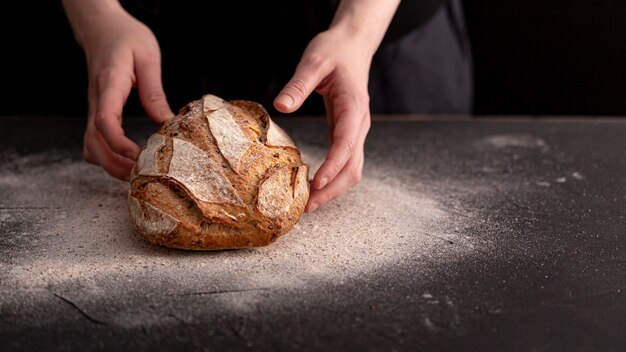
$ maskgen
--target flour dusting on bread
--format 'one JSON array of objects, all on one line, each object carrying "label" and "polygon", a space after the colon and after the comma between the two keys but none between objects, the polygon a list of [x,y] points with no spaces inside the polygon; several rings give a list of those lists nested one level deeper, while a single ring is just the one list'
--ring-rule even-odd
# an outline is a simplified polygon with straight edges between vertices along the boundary
[{"label": "flour dusting on bread", "polygon": [[170,215],[164,212],[158,208],[147,202],[144,202],[145,211],[142,210],[139,201],[135,198],[131,196],[129,200],[130,209],[132,217],[139,225],[155,236],[163,236],[168,235],[173,232],[180,222]]},{"label": "flour dusting on bread", "polygon": [[216,163],[211,161],[206,153],[192,144],[179,138],[173,138],[173,152],[170,164],[169,171],[167,175],[179,182],[186,187],[188,191],[201,201],[212,203],[225,203],[237,205],[243,205],[242,201],[234,192],[228,181],[219,168]]},{"label": "flour dusting on bread", "polygon": [[279,218],[285,215],[289,210],[293,200],[292,196],[293,192],[290,185],[291,177],[291,169],[280,168],[271,173],[270,176],[265,180],[264,180],[259,188],[257,206],[261,213],[270,218]]},{"label": "flour dusting on bread", "polygon": [[166,141],[164,136],[159,134],[154,134],[148,139],[146,148],[139,156],[136,164],[137,170],[137,175],[151,176],[155,176],[160,174],[157,165],[157,154],[160,148],[164,146]]},{"label": "flour dusting on bread", "polygon": [[225,101],[224,100],[214,95],[208,94],[203,97],[203,112],[205,115],[210,112],[217,110],[223,107],[225,103]]},{"label": "flour dusting on bread", "polygon": [[267,140],[266,144],[270,146],[283,147],[287,147],[296,148],[296,147],[293,141],[285,131],[279,126],[270,119],[269,121],[269,125],[267,129]]},{"label": "flour dusting on bread", "polygon": [[223,107],[208,114],[207,118],[211,132],[216,140],[220,151],[229,163],[234,171],[238,173],[239,164],[243,156],[250,146],[251,142],[245,135],[231,114]]}]

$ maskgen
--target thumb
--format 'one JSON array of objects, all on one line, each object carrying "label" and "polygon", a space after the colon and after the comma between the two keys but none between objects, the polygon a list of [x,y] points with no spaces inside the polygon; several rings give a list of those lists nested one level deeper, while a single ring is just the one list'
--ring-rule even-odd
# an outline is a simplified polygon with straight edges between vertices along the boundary
[{"label": "thumb", "polygon": [[138,60],[135,67],[139,95],[141,102],[148,115],[157,123],[162,124],[173,118],[175,114],[171,110],[164,92],[161,77],[161,73],[160,60]]},{"label": "thumb", "polygon": [[283,113],[288,113],[297,111],[311,93],[319,84],[331,71],[330,65],[326,64],[320,60],[315,60],[304,57],[300,62],[297,67],[293,77],[285,86],[278,95],[274,102],[274,107],[279,111]]}]

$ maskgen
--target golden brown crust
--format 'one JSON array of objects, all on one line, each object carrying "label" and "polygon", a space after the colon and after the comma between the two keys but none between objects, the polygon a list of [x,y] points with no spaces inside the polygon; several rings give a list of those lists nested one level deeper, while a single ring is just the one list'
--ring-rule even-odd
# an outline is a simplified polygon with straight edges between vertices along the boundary
[{"label": "golden brown crust", "polygon": [[259,104],[242,100],[227,102],[216,96],[207,95],[182,108],[178,115],[150,138],[132,172],[128,199],[132,222],[138,234],[152,243],[174,248],[205,250],[251,247],[267,245],[293,228],[302,215],[309,195],[308,166],[303,163],[298,149],[286,133],[270,120],[269,113]]}]

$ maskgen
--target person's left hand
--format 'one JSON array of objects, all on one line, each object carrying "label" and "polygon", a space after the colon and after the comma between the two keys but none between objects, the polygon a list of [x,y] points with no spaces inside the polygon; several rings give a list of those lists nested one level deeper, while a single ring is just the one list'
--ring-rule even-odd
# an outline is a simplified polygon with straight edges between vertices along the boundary
[{"label": "person's left hand", "polygon": [[324,162],[315,175],[312,182],[312,191],[305,211],[311,212],[345,192],[360,181],[364,162],[364,143],[371,124],[370,117],[368,87],[368,76],[373,52],[358,35],[336,28],[318,34],[309,44],[304,53],[293,77],[279,94],[274,103],[277,110],[284,113],[295,112],[314,90],[323,96],[329,125],[329,136],[331,147]]}]

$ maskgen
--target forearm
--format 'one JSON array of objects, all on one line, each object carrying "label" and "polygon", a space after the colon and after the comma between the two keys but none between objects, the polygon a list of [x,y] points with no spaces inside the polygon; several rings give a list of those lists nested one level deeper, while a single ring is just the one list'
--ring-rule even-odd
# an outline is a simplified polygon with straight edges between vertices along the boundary
[{"label": "forearm", "polygon": [[342,0],[336,12],[330,28],[342,30],[354,38],[362,41],[366,44],[372,55],[379,46],[400,3],[400,0]]},{"label": "forearm", "polygon": [[118,0],[62,0],[62,4],[77,41],[83,47],[86,40],[85,36],[88,35],[89,28],[107,19],[110,15],[124,11]]}]

